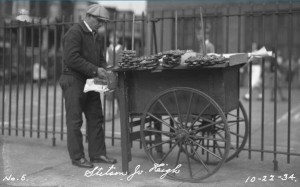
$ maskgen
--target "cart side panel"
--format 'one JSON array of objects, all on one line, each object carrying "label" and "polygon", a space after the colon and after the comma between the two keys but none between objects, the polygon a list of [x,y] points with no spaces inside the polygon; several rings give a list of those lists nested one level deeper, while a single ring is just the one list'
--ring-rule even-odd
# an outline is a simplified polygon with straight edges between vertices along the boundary
[{"label": "cart side panel", "polygon": [[[146,106],[156,95],[165,90],[170,88],[179,87],[187,87],[194,88],[205,93],[210,96],[219,104],[222,109],[225,109],[224,81],[223,76],[223,68],[218,69],[194,69],[176,70],[172,69],[161,72],[139,71],[132,71],[127,73],[128,88],[128,92],[129,112],[136,114],[141,114],[144,110]],[[199,106],[198,110],[205,106]],[[172,111],[176,112],[175,107]],[[202,101],[197,101],[200,103]]]},{"label": "cart side panel", "polygon": [[225,92],[224,97],[225,95],[225,108],[224,112],[227,113],[233,110],[234,109],[238,108],[239,104],[239,66],[233,66],[224,69],[224,73],[223,73]]}]

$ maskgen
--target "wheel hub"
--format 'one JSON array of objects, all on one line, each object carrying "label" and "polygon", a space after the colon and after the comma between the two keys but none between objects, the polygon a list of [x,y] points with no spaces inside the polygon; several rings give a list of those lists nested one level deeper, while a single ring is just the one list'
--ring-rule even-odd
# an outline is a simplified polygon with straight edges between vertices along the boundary
[{"label": "wheel hub", "polygon": [[181,139],[186,138],[190,137],[189,136],[189,132],[185,129],[180,129],[179,131],[178,129],[177,136],[177,137]]}]

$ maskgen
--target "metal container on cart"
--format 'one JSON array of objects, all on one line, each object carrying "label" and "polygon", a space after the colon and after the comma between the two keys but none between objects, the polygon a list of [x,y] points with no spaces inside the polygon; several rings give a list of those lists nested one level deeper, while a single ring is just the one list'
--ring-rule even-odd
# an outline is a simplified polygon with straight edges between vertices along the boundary
[{"label": "metal container on cart", "polygon": [[[114,71],[118,76],[118,94],[121,116],[121,135],[122,157],[122,168],[123,172],[128,172],[128,163],[131,159],[131,154],[130,147],[132,140],[140,139],[148,158],[155,164],[160,164],[161,169],[170,169],[168,175],[171,178],[183,181],[198,182],[214,174],[226,162],[237,156],[246,143],[248,131],[248,123],[247,116],[243,107],[239,101],[239,69],[243,64],[247,62],[247,56],[243,54],[231,56],[228,62],[206,67],[197,67],[193,68],[182,65],[170,69],[166,68],[158,68],[154,70],[125,70],[117,67]],[[136,125],[140,127],[138,131],[133,130]]]}]

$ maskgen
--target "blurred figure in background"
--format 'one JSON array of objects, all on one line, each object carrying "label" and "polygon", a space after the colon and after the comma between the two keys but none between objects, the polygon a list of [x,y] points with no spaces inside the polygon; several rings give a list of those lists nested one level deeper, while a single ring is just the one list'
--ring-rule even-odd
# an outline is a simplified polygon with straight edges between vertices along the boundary
[{"label": "blurred figure in background", "polygon": [[[110,44],[108,48],[107,49],[106,55],[106,59],[108,66],[108,68],[112,67],[116,64],[113,64],[116,63],[120,62],[121,60],[121,52],[123,51],[123,47],[120,43],[120,37],[118,31],[117,33],[111,32],[109,36],[109,42]],[[114,58],[114,51],[115,53],[115,59]]]},{"label": "blurred figure in background", "polygon": [[[251,85],[252,91],[256,91],[258,93],[257,98],[259,100],[263,99],[262,98],[262,93],[261,82],[262,84],[261,75],[262,69],[261,64],[262,58],[255,57],[251,57],[249,60],[249,62],[252,61],[252,66],[251,81]],[[254,42],[253,44],[252,42],[252,52],[254,52],[258,50],[259,49],[258,44]],[[250,99],[250,95],[248,91],[244,96],[245,101]]]},{"label": "blurred figure in background", "polygon": [[47,71],[43,65],[41,63],[37,62],[35,64],[34,62],[33,69],[33,82],[40,83],[38,82],[42,83],[46,81],[47,77]]},{"label": "blurred figure in background", "polygon": [[[270,82],[271,86],[270,99],[272,101],[274,101],[275,85],[275,68],[277,71],[277,90],[282,101],[283,101],[287,100],[285,96],[283,94],[282,90],[285,80],[286,75],[287,73],[286,69],[284,65],[284,60],[279,49],[277,52],[274,57],[272,61],[271,59],[270,70]],[[275,53],[275,50],[273,50],[273,53]],[[275,67],[277,64],[277,68]]]},{"label": "blurred figure in background", "polygon": [[206,34],[205,38],[207,39],[205,39],[206,53],[215,53],[215,47],[211,41],[210,42],[210,38],[209,34]]}]

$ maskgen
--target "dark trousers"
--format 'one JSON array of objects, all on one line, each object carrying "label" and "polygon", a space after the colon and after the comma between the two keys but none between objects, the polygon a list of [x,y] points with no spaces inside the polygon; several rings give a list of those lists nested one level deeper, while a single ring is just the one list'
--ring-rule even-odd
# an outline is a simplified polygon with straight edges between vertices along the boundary
[{"label": "dark trousers", "polygon": [[67,130],[67,144],[70,157],[72,160],[76,160],[85,157],[84,152],[83,143],[83,139],[81,129],[83,121],[82,114],[84,113],[86,119],[87,127],[86,132],[88,140],[88,149],[89,157],[91,158],[102,155],[106,155],[105,134],[102,126],[103,124],[103,118],[102,107],[99,93],[93,91],[85,93],[83,92],[85,83],[71,75],[62,75],[60,79],[60,85],[63,91],[63,95],[65,99],[66,118]]}]

